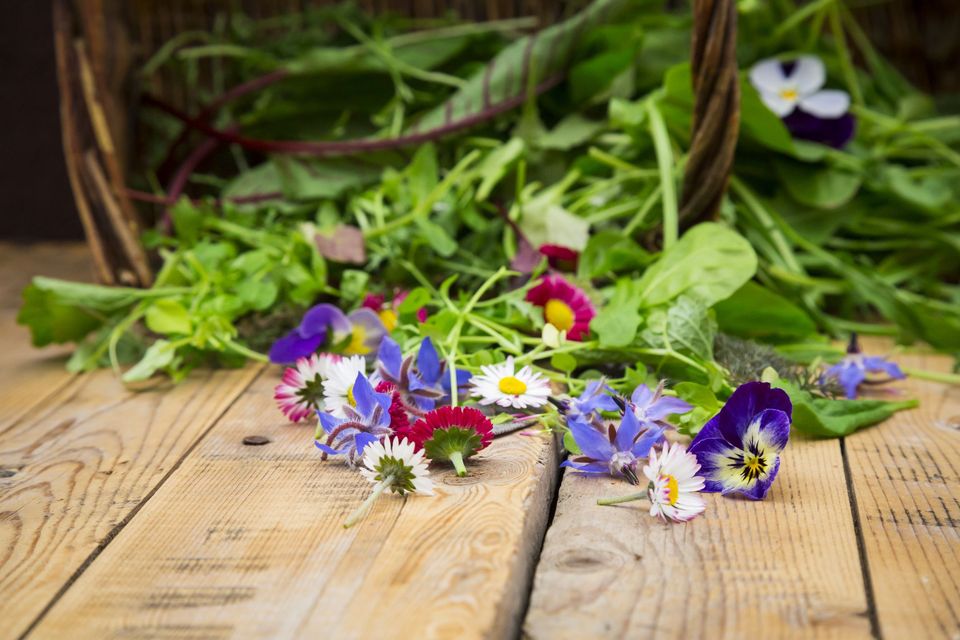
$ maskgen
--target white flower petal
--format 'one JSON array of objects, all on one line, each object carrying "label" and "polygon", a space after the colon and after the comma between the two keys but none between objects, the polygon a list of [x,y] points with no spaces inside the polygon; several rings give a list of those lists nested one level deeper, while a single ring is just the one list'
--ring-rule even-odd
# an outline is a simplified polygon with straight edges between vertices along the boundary
[{"label": "white flower petal", "polygon": [[797,101],[785,99],[778,94],[764,92],[760,92],[760,98],[765,105],[778,116],[782,118],[790,114],[794,111]]},{"label": "white flower petal", "polygon": [[825,84],[825,69],[821,60],[814,56],[802,56],[797,59],[794,67],[787,81],[788,85],[793,86],[801,96],[806,96],[819,90]]},{"label": "white flower petal", "polygon": [[800,108],[804,111],[820,118],[837,118],[842,116],[848,111],[850,104],[850,97],[846,92],[838,90],[823,90],[812,95],[801,98],[799,102]]},{"label": "white flower petal", "polygon": [[755,64],[751,69],[749,73],[750,82],[759,92],[777,94],[786,87],[786,80],[780,62],[774,59],[766,59]]}]

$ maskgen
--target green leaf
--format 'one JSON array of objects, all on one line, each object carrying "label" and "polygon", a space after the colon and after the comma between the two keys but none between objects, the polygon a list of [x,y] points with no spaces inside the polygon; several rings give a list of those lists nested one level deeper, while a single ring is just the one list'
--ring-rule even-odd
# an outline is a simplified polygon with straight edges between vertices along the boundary
[{"label": "green leaf", "polygon": [[522,139],[514,137],[505,144],[498,147],[489,153],[477,169],[477,173],[483,178],[476,192],[476,201],[485,201],[493,189],[507,173],[512,166],[523,154],[525,150],[525,144]]},{"label": "green leaf", "polygon": [[238,297],[244,304],[247,308],[258,311],[263,311],[268,309],[273,305],[277,298],[278,294],[278,288],[276,284],[269,280],[256,281],[252,280],[245,280],[237,287],[236,292]]},{"label": "green leaf", "polygon": [[430,291],[423,287],[417,287],[409,292],[397,308],[398,313],[402,317],[415,315],[420,309],[429,303],[432,299]]},{"label": "green leaf", "polygon": [[704,361],[713,360],[713,345],[716,332],[716,323],[705,306],[697,300],[688,296],[682,296],[666,309],[655,309],[648,315],[647,326],[641,336],[644,342],[655,348],[665,348],[698,358]]},{"label": "green leaf", "polygon": [[744,73],[740,77],[741,102],[740,107],[741,138],[749,139],[765,147],[788,154],[793,154],[795,150],[793,139],[783,121],[765,105]]},{"label": "green leaf", "polygon": [[644,273],[638,284],[640,297],[644,306],[651,307],[666,304],[684,294],[694,297],[708,307],[728,297],[754,276],[757,268],[757,257],[750,243],[736,232],[718,223],[706,222],[691,228]]},{"label": "green leaf", "polygon": [[169,366],[173,363],[176,352],[174,345],[162,339],[156,341],[149,347],[140,361],[124,373],[122,377],[123,382],[127,383],[147,380],[159,370]]},{"label": "green leaf", "polygon": [[774,158],[773,164],[781,182],[793,198],[799,203],[822,209],[835,209],[849,202],[859,191],[862,181],[862,176],[843,169],[819,165],[810,165],[783,158]]},{"label": "green leaf", "polygon": [[204,212],[187,198],[184,197],[177,201],[170,211],[175,232],[178,238],[187,246],[192,246],[199,241],[203,225]]},{"label": "green leaf", "polygon": [[340,286],[341,299],[346,303],[350,303],[359,302],[364,295],[371,275],[365,271],[350,269],[346,269],[342,274]]},{"label": "green leaf", "polygon": [[635,282],[625,278],[617,281],[613,295],[607,304],[603,306],[590,323],[591,330],[597,334],[601,347],[623,347],[629,345],[633,340],[637,333],[641,320],[639,309],[641,298]]},{"label": "green leaf", "polygon": [[78,342],[102,324],[102,320],[86,309],[67,303],[56,292],[37,285],[35,279],[34,283],[26,287],[23,292],[23,304],[17,316],[17,323],[28,327],[31,331],[32,345],[39,347],[54,343]]},{"label": "green leaf", "polygon": [[848,435],[861,428],[884,421],[899,411],[916,407],[920,404],[916,399],[894,402],[875,400],[855,400],[818,398],[783,380],[774,380],[772,384],[788,393],[793,404],[793,427],[802,432],[821,437],[840,437]]},{"label": "green leaf", "polygon": [[449,257],[456,253],[458,246],[455,240],[439,225],[425,218],[417,218],[416,223],[422,236],[433,249],[442,257]]},{"label": "green leaf", "polygon": [[551,358],[551,365],[554,369],[570,374],[577,366],[577,361],[575,357],[568,353],[556,353]]},{"label": "green leaf", "polygon": [[148,328],[153,332],[165,335],[177,334],[186,335],[191,334],[192,326],[189,312],[185,307],[175,300],[169,299],[161,299],[153,302],[147,309],[145,313],[145,321]]},{"label": "green leaf", "polygon": [[368,162],[361,162],[345,158],[330,159],[322,158],[307,159],[284,155],[273,156],[271,161],[276,167],[282,191],[285,197],[291,200],[337,199],[349,192],[358,190],[376,181],[381,175],[381,168]]},{"label": "green leaf", "polygon": [[604,276],[611,273],[619,274],[638,270],[650,262],[651,258],[649,253],[642,248],[631,238],[616,230],[604,230],[590,237],[586,247],[580,256],[578,264],[578,276],[584,279],[589,279]]},{"label": "green leaf", "polygon": [[540,148],[546,149],[566,151],[587,143],[606,127],[603,122],[588,119],[577,113],[573,113],[565,117],[553,128],[539,138],[536,143]]},{"label": "green leaf", "polygon": [[816,333],[816,325],[804,311],[790,301],[750,280],[730,297],[716,304],[714,308],[720,331],[745,338],[774,341],[795,340],[805,338]]}]

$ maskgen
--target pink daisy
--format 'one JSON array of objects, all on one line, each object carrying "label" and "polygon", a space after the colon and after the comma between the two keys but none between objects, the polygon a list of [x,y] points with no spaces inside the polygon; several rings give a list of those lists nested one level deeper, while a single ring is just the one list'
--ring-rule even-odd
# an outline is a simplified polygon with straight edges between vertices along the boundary
[{"label": "pink daisy", "polygon": [[298,359],[293,367],[285,369],[281,384],[276,386],[274,398],[279,408],[289,420],[296,423],[314,414],[321,407],[323,396],[323,384],[329,364],[341,360],[340,355],[321,353]]},{"label": "pink daisy", "polygon": [[561,331],[567,332],[567,338],[580,342],[589,332],[589,324],[596,314],[595,308],[584,291],[570,283],[561,276],[551,274],[543,277],[539,284],[528,291],[526,300],[543,308],[544,320]]}]

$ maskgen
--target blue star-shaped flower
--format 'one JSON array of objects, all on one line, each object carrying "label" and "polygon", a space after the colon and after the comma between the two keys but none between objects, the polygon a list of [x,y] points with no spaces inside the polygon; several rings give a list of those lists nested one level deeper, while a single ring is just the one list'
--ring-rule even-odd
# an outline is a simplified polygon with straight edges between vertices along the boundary
[{"label": "blue star-shaped flower", "polygon": [[349,463],[354,464],[367,445],[392,434],[390,410],[391,393],[376,393],[369,381],[362,374],[358,374],[352,390],[350,403],[343,407],[345,418],[338,418],[327,412],[318,411],[319,427],[315,436],[315,446],[324,453],[324,460],[329,455],[346,455]]}]

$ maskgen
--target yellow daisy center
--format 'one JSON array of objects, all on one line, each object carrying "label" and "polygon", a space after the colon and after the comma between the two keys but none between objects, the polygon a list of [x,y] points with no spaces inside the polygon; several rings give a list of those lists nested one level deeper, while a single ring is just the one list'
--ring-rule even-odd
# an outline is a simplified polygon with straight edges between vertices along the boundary
[{"label": "yellow daisy center", "polygon": [[357,406],[352,387],[347,389],[346,396],[347,401],[350,406],[355,407]]},{"label": "yellow daisy center", "polygon": [[679,493],[678,482],[674,476],[670,475],[663,475],[667,482],[668,498],[669,505],[672,506],[677,502]]},{"label": "yellow daisy center", "polygon": [[506,394],[518,396],[526,392],[527,386],[524,382],[513,376],[506,376],[499,381],[498,387],[501,392]]},{"label": "yellow daisy center", "polygon": [[796,101],[798,97],[798,92],[794,89],[788,88],[780,91],[780,97],[788,101]]},{"label": "yellow daisy center", "polygon": [[392,332],[397,325],[398,321],[398,315],[391,309],[384,309],[377,313],[381,321],[388,332]]},{"label": "yellow daisy center", "polygon": [[371,350],[364,342],[366,335],[365,327],[357,325],[352,328],[351,339],[350,341],[344,350],[344,353],[348,355],[367,355]]},{"label": "yellow daisy center", "polygon": [[549,299],[544,306],[544,317],[546,321],[554,326],[561,331],[568,331],[574,326],[575,318],[575,313],[568,304],[558,299]]}]

